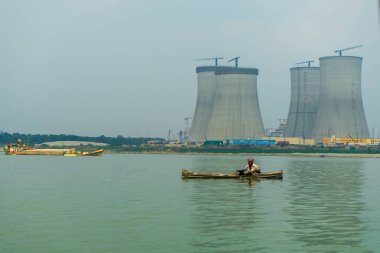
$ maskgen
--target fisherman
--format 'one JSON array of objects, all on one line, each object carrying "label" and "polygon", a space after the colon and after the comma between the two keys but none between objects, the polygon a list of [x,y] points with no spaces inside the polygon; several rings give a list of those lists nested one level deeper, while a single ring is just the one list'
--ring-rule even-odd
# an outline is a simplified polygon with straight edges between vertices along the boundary
[{"label": "fisherman", "polygon": [[247,160],[247,164],[243,170],[238,170],[239,175],[248,175],[257,174],[261,174],[261,172],[259,166],[254,163],[254,159],[250,157]]}]

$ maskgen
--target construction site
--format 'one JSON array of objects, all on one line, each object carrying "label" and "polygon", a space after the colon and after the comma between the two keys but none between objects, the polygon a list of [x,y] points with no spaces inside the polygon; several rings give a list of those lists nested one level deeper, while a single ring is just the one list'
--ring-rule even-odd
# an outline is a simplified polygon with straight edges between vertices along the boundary
[{"label": "construction site", "polygon": [[198,80],[198,90],[194,115],[185,118],[186,126],[184,131],[180,131],[177,135],[169,131],[168,142],[195,144],[216,145],[254,145],[258,146],[269,145],[304,145],[311,146],[316,145],[337,146],[346,145],[379,146],[380,140],[370,136],[363,105],[361,87],[362,57],[343,55],[347,51],[362,47],[362,45],[333,51],[338,55],[319,57],[319,66],[311,66],[314,60],[303,61],[290,68],[290,84],[291,94],[288,114],[286,119],[280,119],[279,128],[264,128],[259,103],[259,95],[257,91],[259,69],[252,67],[239,67],[239,56],[227,61],[234,62],[234,66],[221,66],[217,63],[224,58],[222,57],[196,59],[201,60],[214,61],[213,65],[195,67]]}]

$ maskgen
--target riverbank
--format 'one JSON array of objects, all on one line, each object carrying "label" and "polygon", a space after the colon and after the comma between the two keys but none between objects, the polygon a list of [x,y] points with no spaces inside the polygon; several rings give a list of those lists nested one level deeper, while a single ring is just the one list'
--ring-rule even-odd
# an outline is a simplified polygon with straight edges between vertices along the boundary
[{"label": "riverbank", "polygon": [[198,147],[171,147],[157,146],[153,147],[118,148],[114,148],[106,149],[106,153],[123,154],[123,153],[136,154],[159,154],[182,155],[243,155],[250,156],[254,155],[265,156],[289,156],[312,157],[319,157],[323,158],[330,157],[339,157],[362,158],[380,158],[380,149],[356,149],[334,148],[323,148],[315,147],[311,148],[297,147],[204,147],[206,146]]},{"label": "riverbank", "polygon": [[326,153],[322,154],[318,153],[307,153],[309,154],[303,153],[203,153],[205,152],[199,153],[193,152],[189,153],[167,152],[104,152],[107,154],[140,154],[173,155],[209,155],[232,156],[254,156],[252,155],[259,156],[281,156],[316,157],[326,158],[331,157],[336,157],[359,158],[380,158],[380,154],[348,154]]},{"label": "riverbank", "polygon": [[[128,147],[112,146],[104,147],[99,147],[105,149],[104,154],[143,154],[192,155],[210,155],[231,156],[235,155],[242,156],[281,156],[316,157],[326,158],[331,157],[363,158],[380,158],[380,149],[376,148],[366,149],[347,149],[326,147],[324,148],[276,147],[196,147],[166,147],[162,146],[146,147]],[[90,145],[91,146],[82,146],[78,149],[97,149],[98,147]],[[68,148],[65,146],[53,147],[56,148]],[[0,149],[0,154],[4,155],[3,149]]]}]

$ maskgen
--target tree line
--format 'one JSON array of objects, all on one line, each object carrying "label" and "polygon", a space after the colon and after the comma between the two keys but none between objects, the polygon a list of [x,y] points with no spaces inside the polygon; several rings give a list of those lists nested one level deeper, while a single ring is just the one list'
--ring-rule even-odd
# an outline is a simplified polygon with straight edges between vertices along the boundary
[{"label": "tree line", "polygon": [[63,141],[74,141],[93,142],[104,143],[108,144],[112,146],[121,146],[125,145],[132,146],[139,146],[150,141],[164,142],[164,138],[139,137],[126,137],[119,135],[116,137],[108,137],[103,135],[96,137],[69,135],[61,134],[57,135],[49,134],[34,134],[12,133],[0,132],[0,145],[4,145],[8,143],[15,143],[19,138],[26,144],[30,146],[41,144],[46,142]]}]

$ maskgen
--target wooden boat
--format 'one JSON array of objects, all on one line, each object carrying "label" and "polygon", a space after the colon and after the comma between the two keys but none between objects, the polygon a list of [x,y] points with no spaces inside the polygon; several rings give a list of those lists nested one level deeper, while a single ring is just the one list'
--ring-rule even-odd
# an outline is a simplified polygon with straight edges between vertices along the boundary
[{"label": "wooden boat", "polygon": [[190,170],[184,169],[182,171],[182,178],[185,179],[228,179],[232,178],[237,179],[237,178],[266,179],[282,179],[283,177],[283,171],[276,171],[264,173],[248,175],[238,175],[240,174],[236,172],[230,173],[220,173],[198,172],[191,172]]},{"label": "wooden boat", "polygon": [[92,152],[78,152],[74,149],[73,148],[67,149],[39,149],[27,146],[23,144],[21,140],[18,140],[16,144],[7,144],[3,149],[6,155],[37,155],[58,156],[101,156],[104,151],[104,149],[100,149]]},{"label": "wooden boat", "polygon": [[73,149],[39,149],[28,147],[6,146],[8,147],[4,147],[4,153],[7,155],[39,155],[58,156],[62,156],[66,153],[71,153]]}]

